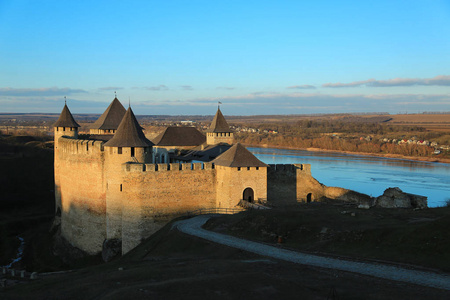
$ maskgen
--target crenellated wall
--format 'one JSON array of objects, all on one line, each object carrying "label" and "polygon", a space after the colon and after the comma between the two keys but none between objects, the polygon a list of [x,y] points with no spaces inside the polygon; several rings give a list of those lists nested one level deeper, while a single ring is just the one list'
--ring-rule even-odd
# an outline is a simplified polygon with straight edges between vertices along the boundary
[{"label": "crenellated wall", "polygon": [[215,182],[216,172],[211,163],[165,164],[148,164],[128,163],[123,165],[122,190],[118,189],[114,191],[127,203],[123,205],[122,220],[122,250],[124,254],[139,244],[142,239],[151,235],[173,218],[197,209],[214,208],[216,200],[216,191]]},{"label": "crenellated wall", "polygon": [[217,179],[216,183],[217,187],[217,201],[216,206],[219,208],[234,208],[244,196],[244,190],[248,188],[253,191],[253,195],[252,200],[258,202],[265,202],[267,199],[267,167],[241,167],[243,168],[232,167],[216,166],[217,172]]},{"label": "crenellated wall", "polygon": [[310,164],[280,165],[272,165],[268,167],[232,167],[216,166],[211,163],[189,163],[153,164],[150,148],[104,147],[103,141],[83,140],[63,136],[57,139],[55,150],[55,183],[60,194],[61,206],[61,234],[73,245],[91,254],[101,253],[104,240],[117,239],[122,241],[122,254],[128,252],[164,225],[173,218],[199,209],[222,208],[235,208],[243,198],[247,201],[263,203],[267,202],[274,206],[285,206],[302,202],[319,201],[325,197],[355,202],[359,196],[344,189],[325,186],[312,177]]},{"label": "crenellated wall", "polygon": [[61,195],[61,232],[63,236],[75,246],[91,254],[98,253],[102,248],[102,243],[106,236],[105,227],[106,198],[105,189],[104,157],[103,142],[99,141],[73,139],[62,137],[58,141],[58,150],[55,154],[55,161],[58,161],[58,182]]}]

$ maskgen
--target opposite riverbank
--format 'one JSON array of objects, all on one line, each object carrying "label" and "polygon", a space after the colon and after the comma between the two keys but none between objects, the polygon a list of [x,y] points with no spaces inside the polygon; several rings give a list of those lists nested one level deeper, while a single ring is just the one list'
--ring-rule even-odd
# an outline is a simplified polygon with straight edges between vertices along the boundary
[{"label": "opposite riverbank", "polygon": [[435,157],[418,157],[399,155],[400,154],[378,153],[356,152],[349,151],[333,150],[317,148],[303,148],[291,147],[279,146],[264,144],[242,144],[247,147],[268,148],[282,149],[295,150],[299,150],[315,152],[324,152],[339,153],[355,155],[368,156],[379,157],[400,159],[409,160],[429,162],[433,162],[450,164],[450,159]]}]

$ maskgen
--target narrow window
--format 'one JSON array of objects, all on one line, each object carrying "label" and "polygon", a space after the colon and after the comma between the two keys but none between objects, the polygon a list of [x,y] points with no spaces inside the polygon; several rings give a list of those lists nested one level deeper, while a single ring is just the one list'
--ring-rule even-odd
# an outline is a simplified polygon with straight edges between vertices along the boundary
[{"label": "narrow window", "polygon": [[247,170],[250,170],[250,167],[247,167]]},{"label": "narrow window", "polygon": [[122,154],[122,147],[118,147],[118,154]]},{"label": "narrow window", "polygon": [[65,131],[65,127],[63,127],[63,131]]},{"label": "narrow window", "polygon": [[237,170],[240,171],[241,169],[241,167],[238,167]]},{"label": "narrow window", "polygon": [[256,167],[256,170],[259,170],[259,167]]},{"label": "narrow window", "polygon": [[135,155],[135,148],[133,147],[131,147],[131,157],[134,157]]},{"label": "narrow window", "polygon": [[122,184],[120,184],[120,190],[122,193]]}]

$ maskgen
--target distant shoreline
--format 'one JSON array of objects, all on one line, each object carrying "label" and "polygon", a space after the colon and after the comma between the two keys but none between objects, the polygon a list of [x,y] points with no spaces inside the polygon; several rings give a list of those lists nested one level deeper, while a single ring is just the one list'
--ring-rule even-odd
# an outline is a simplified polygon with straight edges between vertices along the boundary
[{"label": "distant shoreline", "polygon": [[300,150],[315,152],[323,152],[342,153],[356,155],[377,157],[392,158],[410,160],[418,161],[431,162],[436,162],[441,163],[450,164],[450,159],[443,158],[423,157],[419,157],[405,156],[397,154],[381,153],[354,152],[350,151],[331,150],[327,149],[315,148],[301,148],[293,147],[277,146],[265,144],[260,145],[256,144],[242,144],[248,147],[271,148],[279,149]]}]

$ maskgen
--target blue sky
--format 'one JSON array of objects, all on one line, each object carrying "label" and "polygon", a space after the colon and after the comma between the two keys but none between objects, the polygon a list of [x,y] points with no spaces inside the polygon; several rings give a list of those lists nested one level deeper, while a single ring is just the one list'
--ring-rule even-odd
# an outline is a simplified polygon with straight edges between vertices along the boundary
[{"label": "blue sky", "polygon": [[347,112],[398,112],[450,111],[450,1],[168,1],[41,1],[1,0],[0,5],[0,112],[60,112],[66,95],[72,113],[102,113],[114,97],[114,90],[123,104],[127,105],[129,98],[136,114],[214,114],[218,100],[222,102],[223,113],[230,115],[334,113]]}]

